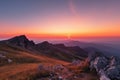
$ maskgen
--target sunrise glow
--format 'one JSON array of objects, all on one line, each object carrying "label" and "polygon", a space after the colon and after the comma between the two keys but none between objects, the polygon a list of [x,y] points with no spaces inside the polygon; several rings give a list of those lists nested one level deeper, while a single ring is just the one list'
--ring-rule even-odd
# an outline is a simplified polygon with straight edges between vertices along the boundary
[{"label": "sunrise glow", "polygon": [[[119,2],[120,1],[116,0],[113,2],[112,0],[108,1],[106,0],[105,2],[102,0],[101,2],[96,0],[97,1],[88,1],[88,2],[81,0],[64,0],[56,1],[56,2],[40,0],[35,2],[31,1],[22,3],[22,1],[14,2],[13,3],[8,1],[10,3],[7,5],[3,5],[6,3],[4,0],[0,6],[0,10],[2,7],[2,10],[0,16],[0,24],[1,28],[0,33],[0,37],[8,37],[16,35],[23,34],[27,35],[32,38],[54,38],[69,39],[73,38],[90,37],[113,37],[120,36],[120,22],[119,18],[120,18]],[[22,4],[24,7],[24,8],[21,6]],[[42,4],[40,3],[43,2]],[[32,4],[33,6],[30,5]],[[17,6],[17,10],[16,8]]]}]

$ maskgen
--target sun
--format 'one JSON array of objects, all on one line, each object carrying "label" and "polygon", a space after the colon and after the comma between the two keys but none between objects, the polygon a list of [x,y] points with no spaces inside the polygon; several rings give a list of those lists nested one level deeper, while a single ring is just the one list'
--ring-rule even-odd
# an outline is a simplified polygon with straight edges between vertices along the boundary
[{"label": "sun", "polygon": [[67,34],[67,39],[70,40],[71,38],[71,34]]}]

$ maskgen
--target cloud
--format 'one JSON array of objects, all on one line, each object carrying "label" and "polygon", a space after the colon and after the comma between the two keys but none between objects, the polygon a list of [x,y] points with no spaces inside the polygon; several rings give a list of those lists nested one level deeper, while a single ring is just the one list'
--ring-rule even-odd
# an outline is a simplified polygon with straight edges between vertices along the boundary
[{"label": "cloud", "polygon": [[70,10],[74,15],[78,15],[78,13],[75,6],[74,1],[75,0],[69,0],[69,6]]}]

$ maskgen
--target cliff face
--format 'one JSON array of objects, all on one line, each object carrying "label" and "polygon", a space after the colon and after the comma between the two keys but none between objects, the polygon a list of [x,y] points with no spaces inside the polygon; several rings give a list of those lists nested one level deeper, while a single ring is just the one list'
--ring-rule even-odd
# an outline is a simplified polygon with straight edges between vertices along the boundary
[{"label": "cliff face", "polygon": [[120,80],[120,58],[118,57],[113,56],[109,58],[108,58],[104,56],[99,56],[97,57],[93,60],[90,61],[90,67],[91,71],[93,69],[95,69],[99,76],[100,76],[100,80]]}]

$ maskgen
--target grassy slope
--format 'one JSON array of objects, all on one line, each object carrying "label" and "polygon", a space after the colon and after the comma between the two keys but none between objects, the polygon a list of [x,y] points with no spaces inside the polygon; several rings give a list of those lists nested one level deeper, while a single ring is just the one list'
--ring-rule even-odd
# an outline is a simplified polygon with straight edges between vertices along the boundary
[{"label": "grassy slope", "polygon": [[55,59],[47,57],[46,56],[33,54],[24,50],[14,47],[2,44],[0,44],[0,53],[5,52],[7,53],[3,55],[7,56],[6,57],[6,59],[10,59],[14,62],[10,63],[5,62],[1,63],[0,64],[0,80],[20,80],[18,79],[23,80],[27,80],[29,75],[31,75],[35,74],[35,72],[37,69],[39,64],[49,65],[50,63],[51,65],[58,64],[69,64],[66,62]]},{"label": "grassy slope", "polygon": [[[37,55],[31,52],[29,52],[25,50],[12,46],[4,45],[5,44],[0,44],[0,55],[2,52],[6,52],[7,53],[3,55],[7,56],[5,57],[10,59],[14,61],[11,63],[6,63],[1,65],[0,68],[0,80],[30,80],[30,77],[34,75],[36,75],[36,72],[37,74],[39,64],[43,64],[45,66],[58,64],[62,64],[67,66],[68,63],[63,61],[52,58],[47,57],[43,55]],[[90,73],[84,73],[85,76],[82,78],[77,78],[76,80],[97,80],[96,78],[98,77],[94,75],[93,75]],[[72,72],[80,74],[78,67],[77,69],[77,66],[73,66],[72,68]],[[82,70],[84,69],[80,69],[81,70]]]}]

